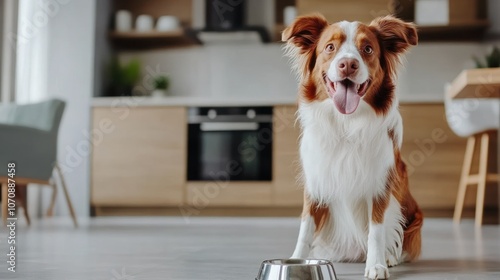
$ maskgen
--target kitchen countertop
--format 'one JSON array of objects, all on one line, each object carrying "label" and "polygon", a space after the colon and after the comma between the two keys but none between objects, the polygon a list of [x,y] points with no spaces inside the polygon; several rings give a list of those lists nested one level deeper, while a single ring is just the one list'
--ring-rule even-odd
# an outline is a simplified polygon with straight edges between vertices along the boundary
[{"label": "kitchen countertop", "polygon": [[[92,107],[144,107],[167,106],[186,106],[191,107],[214,106],[264,106],[287,105],[293,105],[297,104],[297,97],[293,95],[278,95],[274,96],[224,96],[212,97],[190,96],[149,97],[138,96],[130,97],[96,97],[92,99]],[[404,95],[400,97],[400,104],[431,103],[443,103],[443,95],[416,95],[414,96]]]},{"label": "kitchen countertop", "polygon": [[190,107],[213,106],[263,106],[286,105],[292,105],[297,103],[296,98],[287,96],[255,97],[207,97],[185,96],[153,97],[147,97],[136,96],[132,97],[99,97],[93,98],[92,107],[113,107],[128,106],[132,107],[149,106],[186,106]]}]

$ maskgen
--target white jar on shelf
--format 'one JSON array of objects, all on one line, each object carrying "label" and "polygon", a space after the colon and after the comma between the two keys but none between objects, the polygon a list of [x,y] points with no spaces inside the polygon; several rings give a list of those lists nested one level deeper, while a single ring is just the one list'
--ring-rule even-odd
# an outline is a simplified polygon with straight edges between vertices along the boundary
[{"label": "white jar on shelf", "polygon": [[152,16],[148,15],[141,15],[137,17],[136,22],[136,31],[139,32],[148,32],[153,31],[154,25],[154,20]]},{"label": "white jar on shelf", "polygon": [[449,0],[416,0],[415,5],[415,23],[422,26],[437,25],[449,25]]},{"label": "white jar on shelf", "polygon": [[116,31],[121,32],[128,32],[132,30],[132,13],[126,10],[120,10],[116,12],[115,19],[115,27]]},{"label": "white jar on shelf", "polygon": [[157,21],[156,30],[162,32],[173,31],[179,29],[180,27],[180,23],[178,18],[174,16],[161,16]]}]

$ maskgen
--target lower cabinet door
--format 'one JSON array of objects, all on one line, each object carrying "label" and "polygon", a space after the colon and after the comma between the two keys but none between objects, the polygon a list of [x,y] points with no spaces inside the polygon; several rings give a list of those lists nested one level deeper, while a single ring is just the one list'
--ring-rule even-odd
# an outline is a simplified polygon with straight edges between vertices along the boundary
[{"label": "lower cabinet door", "polygon": [[167,206],[177,206],[182,204],[186,178],[186,171],[187,119],[186,109],[182,107],[159,107],[121,108],[99,107],[93,109],[93,125],[90,138],[93,139],[91,196],[92,206],[136,206],[140,207]]}]

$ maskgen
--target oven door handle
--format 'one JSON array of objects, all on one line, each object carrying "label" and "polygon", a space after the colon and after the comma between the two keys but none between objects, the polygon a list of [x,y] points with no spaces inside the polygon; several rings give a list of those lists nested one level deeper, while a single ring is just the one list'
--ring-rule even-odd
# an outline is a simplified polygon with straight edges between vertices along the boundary
[{"label": "oven door handle", "polygon": [[202,122],[204,123],[200,123],[200,130],[203,131],[255,131],[259,129],[259,123],[255,122]]}]

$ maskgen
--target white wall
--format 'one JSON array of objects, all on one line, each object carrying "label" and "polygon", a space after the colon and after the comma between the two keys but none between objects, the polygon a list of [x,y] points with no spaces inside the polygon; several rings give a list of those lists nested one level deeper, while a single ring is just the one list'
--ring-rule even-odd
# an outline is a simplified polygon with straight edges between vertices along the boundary
[{"label": "white wall", "polygon": [[253,45],[238,45],[199,47],[164,51],[122,53],[121,58],[125,61],[138,58],[145,68],[149,66],[154,69],[158,68],[163,72],[167,73],[171,79],[171,87],[170,91],[172,95],[214,97],[254,96],[285,95],[295,95],[297,91],[297,83],[291,72],[287,57],[283,57],[282,47],[277,44],[257,44]]},{"label": "white wall", "polygon": [[0,16],[1,24],[0,43],[2,46],[0,49],[0,57],[1,55],[0,64],[1,71],[0,82],[0,100],[6,102],[11,102],[14,98],[14,93],[16,89],[16,79],[15,75],[16,69],[16,63],[15,59],[16,55],[15,49],[16,43],[12,39],[12,35],[17,33],[17,20],[18,4],[17,0],[3,0],[1,4],[1,10],[2,16]]},{"label": "white wall", "polygon": [[[66,0],[67,3],[49,23],[49,54],[48,77],[48,92],[50,96],[64,99],[67,104],[60,130],[58,153],[58,160],[65,168],[65,175],[70,194],[78,216],[89,216],[89,159],[88,154],[89,143],[83,133],[89,130],[90,111],[90,102],[93,92],[95,13],[95,0]],[[63,194],[60,191],[56,210],[56,214],[64,214],[68,213]]]},{"label": "white wall", "polygon": [[[215,46],[170,50],[160,50],[148,52],[134,52],[120,54],[123,60],[139,59],[145,67],[159,68],[170,75],[172,81],[171,94],[186,96],[217,96],[232,97],[236,95],[247,96],[252,95],[264,96],[268,95],[293,96],[297,93],[297,83],[291,71],[288,59],[284,57],[281,45],[277,44],[258,45],[241,45]],[[397,90],[402,100],[442,100],[445,84],[450,82],[464,69],[473,68],[474,64],[471,57],[475,55],[482,58],[490,48],[492,43],[465,43],[422,43],[418,46],[411,49],[404,61],[404,66],[400,70]]]},{"label": "white wall", "polygon": [[476,56],[482,58],[486,53],[490,51],[491,43],[421,43],[416,47],[412,48],[405,58],[404,66],[400,70],[397,91],[402,100],[408,99],[425,100],[440,100],[444,93],[444,87],[446,83],[452,82],[457,75],[464,69],[469,69],[475,67],[472,56]]},{"label": "white wall", "polygon": [[[4,8],[5,4],[4,1],[0,1],[0,34],[4,34],[4,27],[3,29],[4,22],[3,24],[4,18]],[[3,76],[2,73],[2,68],[3,62],[2,64],[3,50],[4,46],[3,45],[3,35],[1,35],[0,38],[0,83],[1,81]],[[0,87],[0,102],[2,102],[2,91]]]}]

